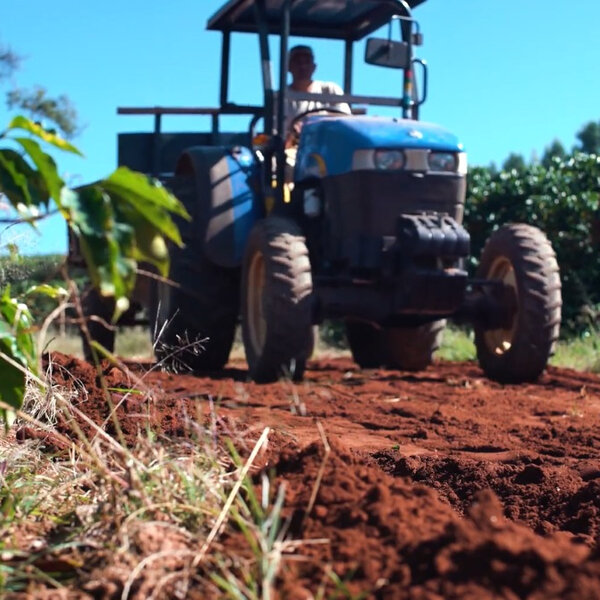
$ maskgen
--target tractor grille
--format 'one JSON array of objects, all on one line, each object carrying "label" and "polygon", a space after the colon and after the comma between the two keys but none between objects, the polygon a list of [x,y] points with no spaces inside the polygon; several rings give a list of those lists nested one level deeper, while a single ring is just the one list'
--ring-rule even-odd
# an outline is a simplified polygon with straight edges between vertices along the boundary
[{"label": "tractor grille", "polygon": [[348,250],[356,244],[364,243],[368,240],[380,240],[385,237],[395,237],[397,233],[397,219],[401,214],[427,212],[447,214],[461,224],[463,216],[466,181],[463,176],[425,174],[421,176],[402,172],[355,171],[351,173],[325,179],[323,183],[325,202],[325,226],[327,231],[328,251],[329,258],[335,260],[348,258]]}]

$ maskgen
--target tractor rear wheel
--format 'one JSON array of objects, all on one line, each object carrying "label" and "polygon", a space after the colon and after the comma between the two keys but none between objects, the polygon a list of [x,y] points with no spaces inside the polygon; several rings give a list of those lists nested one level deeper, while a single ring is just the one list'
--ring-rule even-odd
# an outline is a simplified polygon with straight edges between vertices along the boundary
[{"label": "tractor rear wheel", "polygon": [[198,373],[220,370],[227,363],[232,346],[239,315],[239,293],[240,267],[225,267],[217,264],[208,258],[206,250],[206,232],[208,215],[210,211],[208,194],[210,189],[206,181],[208,165],[201,161],[197,166],[186,152],[179,160],[176,169],[176,176],[171,183],[173,190],[192,218],[190,222],[180,218],[176,220],[184,245],[183,249],[172,245],[170,249],[171,265],[168,282],[154,279],[149,301],[151,330],[156,357],[168,370]]},{"label": "tractor rear wheel", "polygon": [[501,227],[491,235],[484,248],[477,273],[478,278],[499,280],[513,290],[514,308],[509,320],[502,328],[487,329],[481,324],[475,325],[475,344],[480,365],[488,377],[497,381],[515,383],[535,380],[545,369],[559,335],[562,302],[559,269],[552,246],[542,231],[534,227],[523,224],[512,224]]},{"label": "tractor rear wheel", "polygon": [[213,265],[201,254],[195,256],[185,250],[173,253],[171,271],[169,276],[172,282],[155,281],[152,287],[150,303],[150,323],[154,349],[157,358],[167,369],[177,372],[201,372],[219,370],[226,364],[232,347],[239,310],[239,269],[227,269]]},{"label": "tractor rear wheel", "polygon": [[416,371],[424,369],[431,363],[433,354],[439,347],[446,320],[438,320],[433,322],[414,327],[408,327],[380,328],[371,323],[354,321],[346,321],[346,328],[347,338],[355,362],[362,368],[373,368],[384,367],[401,370]]},{"label": "tractor rear wheel", "polygon": [[302,378],[307,360],[314,346],[314,330],[312,326],[312,275],[308,252],[302,232],[298,225],[292,221],[278,217],[269,217],[256,223],[249,237],[243,261],[242,278],[242,334],[250,375],[256,382],[269,382],[285,376],[298,380]]}]

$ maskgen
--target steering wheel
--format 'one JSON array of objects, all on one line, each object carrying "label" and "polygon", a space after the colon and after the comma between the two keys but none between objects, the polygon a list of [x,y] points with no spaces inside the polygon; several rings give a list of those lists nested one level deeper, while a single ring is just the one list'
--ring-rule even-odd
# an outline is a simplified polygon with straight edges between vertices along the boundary
[{"label": "steering wheel", "polygon": [[340,109],[333,107],[323,106],[309,109],[295,116],[291,121],[289,127],[289,134],[294,134],[296,124],[307,116],[321,112],[325,112],[335,114],[341,114],[348,115],[349,113]]}]

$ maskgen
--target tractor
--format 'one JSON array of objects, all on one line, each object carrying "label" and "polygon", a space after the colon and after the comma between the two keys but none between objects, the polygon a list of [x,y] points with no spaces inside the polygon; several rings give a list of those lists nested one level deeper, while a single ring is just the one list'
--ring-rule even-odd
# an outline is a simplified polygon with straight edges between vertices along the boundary
[{"label": "tractor", "polygon": [[[239,322],[251,379],[266,383],[284,376],[301,380],[315,342],[315,327],[325,319],[342,320],[354,361],[362,368],[383,368],[417,371],[429,366],[448,319],[472,324],[479,363],[486,376],[503,383],[535,380],[544,370],[558,338],[562,303],[559,270],[551,244],[540,230],[526,224],[507,224],[494,231],[485,245],[474,278],[465,270],[470,254],[470,235],[463,225],[467,167],[466,152],[456,136],[439,125],[419,120],[420,109],[427,97],[428,65],[414,54],[424,39],[412,10],[425,0],[228,0],[208,21],[207,29],[222,33],[220,108],[119,108],[118,113],[154,116],[154,131],[118,135],[119,163],[161,179],[186,207],[193,220],[179,223],[185,246],[172,248],[169,281],[141,281],[137,300],[147,309],[157,357],[172,368],[185,368],[197,373],[222,369],[228,360]],[[297,117],[303,121],[292,177],[287,176],[284,127],[287,86],[287,59],[290,37],[340,39],[344,50],[343,96],[299,94],[295,98],[320,101],[322,107]],[[258,34],[264,103],[255,107],[229,101],[231,37],[238,32]],[[360,41],[367,68],[389,68],[390,90],[396,77],[398,91],[389,97],[356,95],[352,83],[354,52]],[[210,115],[212,126],[209,132],[171,133],[161,131],[161,117],[174,114]],[[220,118],[225,115],[246,115],[249,123],[243,132],[221,132]],[[269,37],[278,39],[278,77],[272,73]],[[346,102],[354,114],[341,114],[327,104]],[[371,115],[382,107],[391,107],[397,116]],[[88,312],[101,313],[101,303],[97,297]],[[109,340],[96,325],[95,335],[105,344]],[[384,37],[369,37],[381,30]]]}]

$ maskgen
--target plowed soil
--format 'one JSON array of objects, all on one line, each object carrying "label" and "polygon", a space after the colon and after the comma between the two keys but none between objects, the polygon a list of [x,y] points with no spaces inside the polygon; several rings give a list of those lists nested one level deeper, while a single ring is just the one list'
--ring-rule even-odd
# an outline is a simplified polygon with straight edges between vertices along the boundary
[{"label": "plowed soil", "polygon": [[[204,377],[150,371],[151,365],[139,365],[135,370],[150,391],[149,395],[129,395],[117,412],[126,437],[150,426],[169,436],[187,436],[189,414],[217,423],[222,431],[243,442],[240,450],[247,456],[266,426],[270,428],[268,446],[256,462],[254,473],[258,486],[260,469],[274,470],[277,481],[286,481],[285,515],[290,519],[288,538],[307,541],[297,552],[303,560],[288,560],[277,584],[277,598],[312,598],[324,581],[325,598],[439,599],[444,598],[600,598],[600,376],[550,367],[536,384],[502,385],[487,380],[476,364],[438,362],[421,373],[360,369],[346,356],[310,362],[303,383],[256,384],[249,381],[244,362],[233,363],[222,373]],[[69,386],[75,377],[83,383],[88,395],[82,397],[78,407],[99,424],[109,414],[93,367],[83,361],[57,354],[53,356],[55,380]],[[105,374],[112,389],[132,387],[131,377],[116,367],[107,368]],[[345,584],[336,588],[328,570],[334,571]],[[123,394],[114,391],[114,402],[119,403]],[[221,540],[225,545],[237,543],[234,538]],[[111,597],[98,591],[95,597]]]}]

